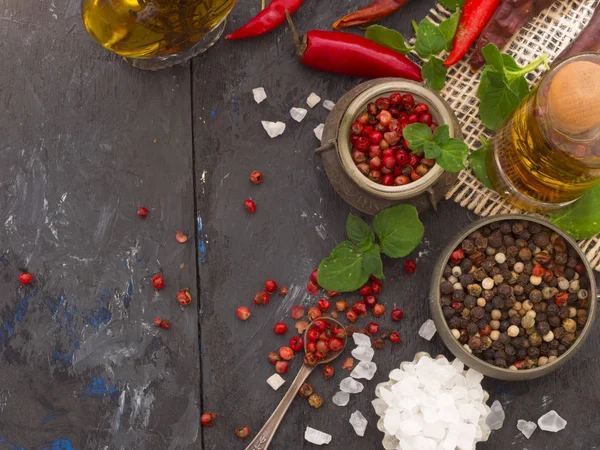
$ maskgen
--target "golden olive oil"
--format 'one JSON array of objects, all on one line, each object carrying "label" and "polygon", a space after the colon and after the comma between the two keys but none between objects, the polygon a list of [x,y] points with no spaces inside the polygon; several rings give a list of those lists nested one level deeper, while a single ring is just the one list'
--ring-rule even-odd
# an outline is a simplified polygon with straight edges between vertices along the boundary
[{"label": "golden olive oil", "polygon": [[84,23],[90,35],[107,49],[127,58],[149,58],[184,53],[188,51],[223,20],[233,7],[235,0],[83,0],[82,9]]},{"label": "golden olive oil", "polygon": [[[487,163],[489,177],[496,190],[518,207],[531,211],[542,212],[559,208],[575,200],[600,181],[600,142],[598,138],[600,117],[583,117],[584,111],[578,119],[576,107],[565,112],[561,106],[570,101],[577,102],[568,92],[557,94],[551,85],[555,81],[552,74],[561,68],[557,67],[526,97],[502,126],[492,141]],[[596,108],[600,106],[600,96],[595,104],[581,107]],[[600,83],[600,79],[596,79],[594,83]],[[589,85],[587,93],[591,92]]]}]

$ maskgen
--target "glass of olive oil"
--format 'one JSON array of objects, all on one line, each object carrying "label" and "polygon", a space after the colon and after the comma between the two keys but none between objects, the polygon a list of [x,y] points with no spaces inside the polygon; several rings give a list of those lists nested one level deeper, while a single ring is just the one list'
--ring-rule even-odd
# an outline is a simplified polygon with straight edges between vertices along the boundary
[{"label": "glass of olive oil", "polygon": [[236,0],[82,0],[82,13],[85,26],[90,35],[108,50],[122,56],[134,66],[145,70],[157,70],[181,63],[207,50],[218,40],[224,30],[226,17],[234,6]]},{"label": "glass of olive oil", "polygon": [[488,174],[495,189],[504,197],[519,208],[533,212],[544,213],[561,208],[575,201],[589,189],[600,182],[600,54],[581,54],[568,59],[556,65],[529,94],[505,122],[492,140],[492,148],[487,157]]}]

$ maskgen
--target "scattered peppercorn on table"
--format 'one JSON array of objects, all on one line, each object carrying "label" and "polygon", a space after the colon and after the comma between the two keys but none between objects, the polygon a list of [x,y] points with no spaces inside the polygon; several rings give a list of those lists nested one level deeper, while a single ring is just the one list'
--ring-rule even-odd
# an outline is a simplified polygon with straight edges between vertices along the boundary
[{"label": "scattered peppercorn on table", "polygon": [[[314,137],[336,100],[362,80],[312,70],[297,59],[289,28],[283,27],[251,40],[219,40],[211,50],[186,65],[154,73],[140,72],[103,50],[84,33],[76,2],[56,0],[44,8],[9,0],[4,5],[0,38],[5,43],[0,94],[5,113],[0,124],[1,241],[0,265],[0,448],[32,450],[144,449],[244,449],[275,408],[302,363],[302,345],[294,323],[313,307],[341,311],[365,297],[365,303],[351,309],[350,319],[378,337],[373,348],[353,353],[371,357],[378,370],[361,393],[339,395],[339,383],[351,374],[352,344],[331,365],[317,367],[291,406],[270,446],[273,450],[317,448],[303,439],[308,427],[331,435],[328,449],[383,449],[374,406],[375,386],[388,381],[388,372],[422,352],[454,359],[437,335],[428,342],[417,334],[429,318],[428,289],[433,268],[442,249],[476,218],[453,201],[419,215],[425,227],[424,239],[408,257],[383,261],[386,279],[380,287],[351,294],[309,295],[306,287],[311,273],[345,235],[345,222],[352,210],[333,189],[314,150],[321,143]],[[556,448],[590,449],[597,443],[595,380],[600,376],[600,330],[594,328],[580,352],[560,370],[531,382],[502,382],[485,378],[482,387],[503,406],[506,416],[503,427],[477,446],[477,450],[504,450]],[[370,2],[323,2],[306,0],[292,18],[299,32],[330,29],[334,21]],[[557,434],[537,430],[528,441],[517,427],[517,420],[534,421],[554,408],[569,424]],[[398,13],[380,22],[411,35],[411,19],[420,20],[435,2],[411,0]],[[225,33],[236,31],[259,11],[260,2],[239,2],[229,18]],[[497,327],[526,326],[527,314],[505,324],[501,304],[483,327],[493,341]],[[260,86],[266,94],[258,105],[251,91]],[[357,307],[370,307],[367,318],[358,318]],[[359,438],[349,421],[351,417],[365,435]],[[583,318],[574,316],[566,325],[575,328]],[[281,135],[271,140],[260,121],[274,133]],[[454,309],[446,309],[449,322],[457,317]],[[539,337],[552,342],[549,329]],[[295,121],[287,113],[295,106]]]}]

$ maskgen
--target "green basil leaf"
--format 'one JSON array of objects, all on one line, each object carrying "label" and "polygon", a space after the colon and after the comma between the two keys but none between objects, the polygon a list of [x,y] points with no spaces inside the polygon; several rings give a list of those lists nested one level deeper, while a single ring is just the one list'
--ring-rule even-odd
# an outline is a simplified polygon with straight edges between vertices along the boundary
[{"label": "green basil leaf", "polygon": [[550,215],[550,221],[554,224],[562,229],[576,239],[585,239],[593,237],[600,232],[600,185],[596,185],[579,199],[571,205]]},{"label": "green basil leaf", "polygon": [[417,211],[413,205],[401,204],[384,210],[376,215],[373,222],[374,229],[380,240],[383,253],[392,258],[398,258],[406,256],[413,251],[422,240],[424,233],[424,227],[419,219]]},{"label": "green basil leaf", "polygon": [[458,172],[465,168],[468,153],[468,147],[466,143],[458,139],[452,138],[442,147],[442,152],[436,161],[443,169],[449,172]]},{"label": "green basil leaf", "polygon": [[398,32],[380,25],[372,25],[366,28],[365,36],[367,39],[385,46],[398,52],[405,55],[415,48],[407,45],[403,36]]},{"label": "green basil leaf", "polygon": [[466,0],[438,0],[440,4],[449,9],[455,9],[463,6]]},{"label": "green basil leaf", "polygon": [[479,149],[472,152],[469,157],[469,163],[472,170],[477,179],[483,183],[487,188],[494,190],[493,186],[488,176],[487,171],[487,167],[486,160],[489,143],[485,138],[481,137],[482,145]]},{"label": "green basil leaf", "polygon": [[425,156],[428,159],[435,159],[439,157],[442,151],[442,149],[437,143],[433,142],[426,142],[424,146],[424,150]]},{"label": "green basil leaf", "polygon": [[505,66],[503,54],[500,51],[497,46],[492,43],[483,46],[482,53],[486,61],[486,65],[491,67],[500,72],[504,72],[504,66]]},{"label": "green basil leaf", "polygon": [[350,241],[343,241],[335,247],[331,254],[320,263],[318,270],[318,282],[324,289],[339,292],[351,292],[360,288],[368,279],[370,274],[365,271],[363,267],[363,253],[358,252],[355,246]]},{"label": "green basil leaf", "polygon": [[432,23],[429,19],[425,18],[419,24],[416,33],[415,49],[421,58],[428,58],[439,53],[446,48],[446,40],[444,35],[437,26]]},{"label": "green basil leaf", "polygon": [[346,232],[351,241],[356,244],[365,243],[370,243],[374,242],[374,234],[370,226],[359,217],[352,214],[349,214],[346,225]]},{"label": "green basil leaf", "polygon": [[438,126],[434,132],[433,133],[433,141],[440,146],[444,145],[448,142],[449,138],[449,125],[444,125]]},{"label": "green basil leaf", "polygon": [[379,250],[378,246],[373,246],[370,250],[364,253],[363,258],[363,267],[366,272],[375,276],[380,279],[385,279],[383,272],[383,264]]},{"label": "green basil leaf", "polygon": [[408,142],[410,149],[414,151],[422,151],[424,146],[426,142],[430,142],[432,139],[432,134],[431,130],[427,125],[419,123],[414,123],[416,124],[411,124],[405,127],[403,131],[403,136]]},{"label": "green basil leaf", "polygon": [[443,88],[446,80],[447,68],[443,64],[442,60],[436,57],[432,57],[422,65],[422,77],[427,83],[430,88],[438,91]]},{"label": "green basil leaf", "polygon": [[456,33],[460,18],[461,12],[458,8],[451,16],[443,21],[439,25],[439,29],[444,36],[446,40],[446,44],[445,49],[450,52],[453,44],[453,39]]},{"label": "green basil leaf", "polygon": [[512,90],[504,74],[486,67],[482,74],[477,94],[480,100],[479,114],[482,121],[489,129],[496,130],[502,123],[518,105],[521,99],[519,95]]}]

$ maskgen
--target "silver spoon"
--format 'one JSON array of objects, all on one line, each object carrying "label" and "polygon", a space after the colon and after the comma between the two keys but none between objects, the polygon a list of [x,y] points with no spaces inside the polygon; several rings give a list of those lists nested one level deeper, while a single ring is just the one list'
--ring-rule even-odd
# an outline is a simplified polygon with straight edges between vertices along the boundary
[{"label": "silver spoon", "polygon": [[[315,369],[316,365],[311,366],[306,364],[303,364],[294,380],[286,393],[266,423],[247,447],[246,450],[266,450],[275,434],[283,418],[292,402],[297,395],[300,388],[310,374]],[[326,364],[337,358],[343,351],[347,342],[347,335],[343,339],[344,345],[340,351],[329,353],[326,358],[316,364]],[[304,348],[306,354],[306,346],[308,342],[307,333],[314,326],[312,323],[305,331],[303,338],[305,347]],[[330,322],[337,327],[344,328],[339,322],[331,318],[320,318],[323,320]]]}]

